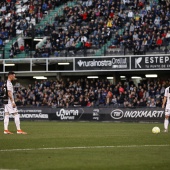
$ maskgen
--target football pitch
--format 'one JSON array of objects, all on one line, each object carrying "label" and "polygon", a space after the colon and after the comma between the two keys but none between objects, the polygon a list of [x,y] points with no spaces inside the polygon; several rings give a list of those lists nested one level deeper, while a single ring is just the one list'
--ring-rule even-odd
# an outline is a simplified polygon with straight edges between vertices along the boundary
[{"label": "football pitch", "polygon": [[154,169],[169,170],[170,146],[170,133],[165,133],[153,134],[151,131],[154,126],[159,126],[163,131],[163,123],[124,123],[102,122],[67,122],[47,121],[43,122],[37,121],[29,121],[31,122],[21,121],[21,128],[29,134],[25,135],[17,135],[16,132],[14,122],[10,120],[9,130],[16,134],[10,135],[3,135],[3,122],[0,122],[1,131],[0,136],[0,169],[11,169],[19,170],[26,169],[33,170],[31,169],[40,170],[46,169],[48,170],[52,169],[67,170],[142,170],[150,170]]}]

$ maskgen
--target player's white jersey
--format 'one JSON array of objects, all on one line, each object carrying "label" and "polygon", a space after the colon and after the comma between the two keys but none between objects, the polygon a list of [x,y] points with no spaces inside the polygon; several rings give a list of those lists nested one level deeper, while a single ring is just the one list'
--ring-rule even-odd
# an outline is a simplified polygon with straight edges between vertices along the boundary
[{"label": "player's white jersey", "polygon": [[165,94],[163,95],[167,97],[166,109],[170,109],[170,87],[167,87],[165,90]]},{"label": "player's white jersey", "polygon": [[[7,90],[10,91],[11,91],[12,95],[13,100],[14,99],[13,92],[14,92],[13,87],[13,83],[12,85],[11,81],[7,80]],[[8,97],[8,104],[12,104],[10,99]]]}]

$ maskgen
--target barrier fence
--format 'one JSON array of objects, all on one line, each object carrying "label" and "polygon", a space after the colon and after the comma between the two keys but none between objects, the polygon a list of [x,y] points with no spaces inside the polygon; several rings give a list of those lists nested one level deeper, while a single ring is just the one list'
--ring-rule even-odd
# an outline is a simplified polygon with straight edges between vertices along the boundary
[{"label": "barrier fence", "polygon": [[[139,121],[148,122],[163,122],[164,118],[164,110],[160,108],[87,108],[89,107],[82,108],[84,107],[76,108],[58,108],[30,107],[18,107],[18,110],[20,115],[20,119],[23,120],[47,120],[68,121],[109,121],[118,122],[116,121],[125,122],[141,122]],[[3,121],[4,117],[4,108],[0,108],[0,120]],[[11,116],[10,114],[10,118],[13,118],[12,114]]]}]

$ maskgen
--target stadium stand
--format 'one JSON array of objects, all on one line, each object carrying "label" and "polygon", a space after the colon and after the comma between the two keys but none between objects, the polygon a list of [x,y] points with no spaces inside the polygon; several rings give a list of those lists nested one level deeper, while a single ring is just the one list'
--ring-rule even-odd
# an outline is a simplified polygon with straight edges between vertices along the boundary
[{"label": "stadium stand", "polygon": [[[77,107],[81,106],[88,107],[161,107],[165,88],[169,85],[169,80],[163,81],[165,80],[152,79],[154,80],[143,80],[137,85],[130,79],[123,82],[112,83],[108,80],[104,79],[100,80],[99,79],[95,80],[84,79],[72,80],[69,79],[65,80],[50,80],[46,80],[36,81],[33,83],[26,86],[21,85],[18,81],[14,86],[15,88],[15,92],[16,104],[19,106],[34,106],[39,107],[37,106],[56,107]],[[0,85],[0,92],[3,88],[3,83],[1,80]]]},{"label": "stadium stand", "polygon": [[[0,27],[1,31],[0,40],[0,48],[5,48],[5,58],[13,57],[33,57],[30,53],[24,51],[19,53],[15,51],[15,47],[21,48],[18,45],[18,38],[32,37],[31,38],[47,36],[48,42],[52,44],[46,48],[47,41],[41,43],[41,46],[36,48],[34,52],[34,57],[79,56],[96,56],[105,55],[140,54],[167,53],[169,50],[169,16],[170,18],[169,6],[170,2],[162,0],[130,0],[126,1],[122,0],[79,0],[66,1],[56,0],[58,1],[51,0],[41,1],[23,0],[18,1],[14,0],[8,1],[3,0],[0,5],[1,12],[0,15]],[[33,49],[32,45],[30,45],[30,51],[34,50]],[[13,55],[9,53],[15,53]]]},{"label": "stadium stand", "polygon": [[[27,30],[29,30],[31,24],[38,26],[44,25],[45,19],[46,21],[48,20],[49,22],[49,18],[45,18],[46,15],[52,11],[54,12],[49,15],[49,16],[54,14],[54,13],[58,6],[63,5],[61,4],[67,3],[67,0],[60,1],[62,0],[52,1],[48,0],[46,1],[40,0],[41,1],[24,0],[15,1],[17,0],[11,0],[5,1],[7,0],[2,0],[0,4],[0,29],[1,33],[0,35],[0,39],[1,45],[0,43],[0,48],[4,47],[5,54],[4,58],[8,58],[12,56],[19,58],[20,57],[26,57],[25,52],[24,50],[21,54],[15,51],[15,47],[20,48],[19,44],[18,43],[18,38],[23,39],[24,39],[23,36],[27,36]],[[44,22],[41,22],[42,19],[44,19]],[[12,53],[15,55],[10,55],[10,53]],[[33,38],[31,33],[30,37]]]}]

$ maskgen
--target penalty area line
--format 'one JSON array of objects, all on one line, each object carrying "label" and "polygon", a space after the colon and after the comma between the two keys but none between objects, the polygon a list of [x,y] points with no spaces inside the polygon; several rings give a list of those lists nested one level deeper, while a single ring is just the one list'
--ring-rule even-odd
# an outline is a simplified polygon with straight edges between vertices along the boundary
[{"label": "penalty area line", "polygon": [[17,149],[5,149],[0,150],[0,152],[6,152],[21,151],[27,151],[42,150],[66,150],[81,149],[93,149],[108,148],[133,148],[148,147],[169,147],[170,145],[116,145],[118,146],[114,145],[116,146],[88,146],[72,147],[64,147],[48,148],[33,148]]}]

